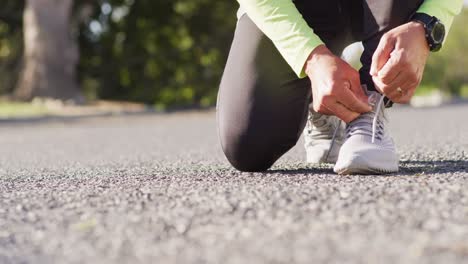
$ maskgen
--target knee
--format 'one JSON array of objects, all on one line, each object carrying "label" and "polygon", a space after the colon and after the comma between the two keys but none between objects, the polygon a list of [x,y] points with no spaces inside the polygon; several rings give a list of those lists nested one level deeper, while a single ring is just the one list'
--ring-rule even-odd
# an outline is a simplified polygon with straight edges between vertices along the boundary
[{"label": "knee", "polygon": [[260,172],[268,170],[291,146],[283,144],[279,144],[276,140],[264,136],[238,135],[221,135],[221,144],[225,155],[231,165],[238,170],[244,172]]},{"label": "knee", "polygon": [[260,172],[268,170],[273,164],[276,161],[270,157],[269,153],[262,152],[258,147],[253,146],[249,144],[240,144],[236,145],[227,145],[224,150],[225,155],[231,165],[238,170],[244,172]]}]

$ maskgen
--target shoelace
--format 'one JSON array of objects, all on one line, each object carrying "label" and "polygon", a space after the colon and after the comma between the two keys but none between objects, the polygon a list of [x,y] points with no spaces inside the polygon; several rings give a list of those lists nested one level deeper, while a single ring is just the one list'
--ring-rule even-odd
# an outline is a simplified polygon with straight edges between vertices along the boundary
[{"label": "shoelace", "polygon": [[378,121],[380,114],[384,114],[382,106],[385,99],[385,96],[380,96],[380,98],[378,101],[377,107],[375,111],[379,113],[375,113],[374,116],[372,126],[372,143],[375,143],[376,132],[377,130]]},{"label": "shoelace", "polygon": [[[369,102],[373,107],[373,111],[369,113],[362,114],[358,119],[362,117],[372,117],[372,131],[370,131],[372,136],[372,143],[375,143],[375,138],[376,140],[377,135],[383,135],[383,125],[379,118],[381,116],[385,118],[382,106],[385,100],[385,96],[381,96],[378,100],[379,95],[375,93],[369,97]],[[364,129],[358,126],[356,126],[362,122],[354,121],[349,124],[352,124],[354,122],[354,125],[348,125],[346,133],[348,138],[355,132],[361,133]],[[340,119],[340,123],[335,129],[331,145],[331,149],[335,143],[337,133],[342,121]],[[328,157],[329,152],[326,156]]]},{"label": "shoelace", "polygon": [[343,121],[339,120],[337,126],[335,127],[331,142],[330,149],[329,149],[325,158],[325,160],[328,160],[330,154],[336,142],[336,139],[338,131],[341,126],[341,122]]}]

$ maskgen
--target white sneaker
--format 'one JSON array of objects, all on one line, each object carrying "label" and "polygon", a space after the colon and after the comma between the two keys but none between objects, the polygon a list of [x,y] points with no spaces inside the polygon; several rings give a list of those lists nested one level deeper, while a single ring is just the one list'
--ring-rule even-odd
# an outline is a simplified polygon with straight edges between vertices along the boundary
[{"label": "white sneaker", "polygon": [[344,132],[345,128],[344,123],[336,117],[321,114],[310,110],[307,124],[303,132],[304,136],[306,154],[308,163],[314,164],[325,163],[335,163],[337,160],[339,151],[344,139]]},{"label": "white sneaker", "polygon": [[369,92],[369,102],[373,107],[373,111],[368,113],[363,114],[355,120],[348,124],[346,130],[346,139],[340,151],[337,162],[333,170],[339,174],[384,174],[393,173],[398,171],[399,160],[393,140],[385,127],[386,119],[384,115],[385,108],[384,103],[384,97],[376,92]]}]

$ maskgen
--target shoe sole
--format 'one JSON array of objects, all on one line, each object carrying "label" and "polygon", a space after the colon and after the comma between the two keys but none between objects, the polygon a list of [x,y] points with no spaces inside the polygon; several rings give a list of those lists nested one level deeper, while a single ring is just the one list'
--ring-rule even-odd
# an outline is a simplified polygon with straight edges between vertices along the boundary
[{"label": "shoe sole", "polygon": [[395,168],[374,168],[367,165],[368,163],[366,160],[361,157],[355,157],[349,165],[345,166],[342,168],[337,169],[336,167],[334,170],[336,174],[343,175],[377,175],[390,174],[397,173],[398,171],[398,166]]},{"label": "shoe sole", "polygon": [[399,171],[397,170],[385,170],[373,168],[347,168],[337,171],[336,173],[340,175],[383,175],[396,173]]}]

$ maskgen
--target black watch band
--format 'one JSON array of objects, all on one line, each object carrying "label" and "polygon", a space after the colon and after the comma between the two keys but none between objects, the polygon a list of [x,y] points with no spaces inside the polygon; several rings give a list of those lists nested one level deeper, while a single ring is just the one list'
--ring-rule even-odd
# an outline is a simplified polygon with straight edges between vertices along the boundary
[{"label": "black watch band", "polygon": [[441,49],[443,42],[445,38],[445,27],[440,20],[433,16],[423,13],[416,13],[412,16],[411,20],[421,23],[424,26],[426,39],[430,49],[433,52],[439,51]]}]

